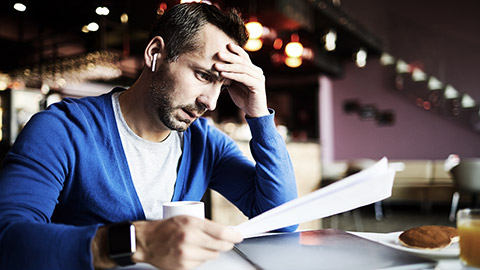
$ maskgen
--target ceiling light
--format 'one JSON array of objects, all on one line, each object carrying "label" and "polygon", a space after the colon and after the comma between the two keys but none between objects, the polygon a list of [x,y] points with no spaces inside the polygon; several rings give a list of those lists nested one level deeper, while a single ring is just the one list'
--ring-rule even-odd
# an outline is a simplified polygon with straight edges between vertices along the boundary
[{"label": "ceiling light", "polygon": [[285,60],[285,64],[290,67],[292,68],[296,68],[300,66],[302,63],[302,58],[298,57],[286,57]]},{"label": "ceiling light", "polygon": [[245,25],[246,28],[249,34],[249,38],[253,39],[257,39],[261,37],[263,33],[263,26],[259,22],[254,19],[253,19]]},{"label": "ceiling light", "polygon": [[49,93],[50,89],[50,88],[47,84],[43,83],[41,87],[41,92],[45,95]]},{"label": "ceiling light", "polygon": [[[2,91],[8,88],[8,86],[11,82],[10,76],[8,74],[2,73],[0,71],[0,91]],[[0,121],[1,123],[1,118]]]},{"label": "ceiling light", "polygon": [[432,76],[429,79],[428,84],[428,88],[431,90],[438,90],[442,88],[443,88],[443,83],[441,82],[436,78]]},{"label": "ceiling light", "polygon": [[412,73],[412,77],[413,81],[417,82],[421,81],[425,81],[427,79],[427,75],[420,69],[419,68],[415,68]]},{"label": "ceiling light", "polygon": [[128,21],[128,14],[124,13],[120,16],[120,21],[123,23],[127,23]]},{"label": "ceiling light", "polygon": [[64,87],[67,83],[65,79],[63,78],[59,78],[56,80],[56,84],[57,83],[59,87]]},{"label": "ceiling light", "polygon": [[96,12],[98,15],[102,15],[105,16],[109,14],[109,9],[106,7],[98,7],[96,8]]},{"label": "ceiling light", "polygon": [[299,42],[289,42],[285,47],[285,51],[286,55],[290,57],[297,58],[301,57],[303,52],[303,45]]},{"label": "ceiling light", "polygon": [[475,101],[472,97],[467,94],[464,94],[462,98],[461,104],[463,108],[472,108],[476,106],[476,102]]},{"label": "ceiling light", "polygon": [[165,12],[167,8],[167,4],[165,2],[161,2],[163,3],[160,3],[157,9],[157,15],[163,15]]},{"label": "ceiling light", "polygon": [[301,58],[303,59],[307,59],[310,60],[314,59],[315,54],[314,53],[312,49],[307,47],[304,47],[303,50]]},{"label": "ceiling light", "polygon": [[93,22],[91,22],[91,23],[87,25],[87,29],[90,31],[94,32],[98,30],[99,29],[99,25],[97,23]]},{"label": "ceiling light", "polygon": [[395,61],[394,57],[387,53],[383,52],[381,56],[380,61],[382,65],[390,65],[395,63]]},{"label": "ceiling light", "polygon": [[244,47],[246,49],[244,50],[255,52],[253,51],[257,51],[261,49],[263,45],[263,43],[261,39],[251,39],[251,38],[247,40],[247,42]]},{"label": "ceiling light", "polygon": [[283,40],[280,38],[276,38],[273,44],[273,48],[277,50],[280,50],[282,48],[283,44]]},{"label": "ceiling light", "polygon": [[18,11],[23,12],[26,10],[26,6],[24,4],[20,3],[15,3],[14,5],[14,9]]},{"label": "ceiling light", "polygon": [[367,53],[365,49],[361,48],[361,50],[360,48],[356,54],[356,64],[358,67],[362,67],[366,66]]},{"label": "ceiling light", "polygon": [[336,46],[337,35],[335,30],[331,30],[325,35],[324,40],[325,38],[325,48],[327,51],[331,51],[335,50]]},{"label": "ceiling light", "polygon": [[291,42],[288,43],[285,47],[285,52],[288,57],[293,57],[293,58],[297,57],[297,58],[302,56],[303,52],[303,45],[299,42],[299,38],[298,34],[292,34],[290,38],[291,38]]},{"label": "ceiling light", "polygon": [[84,25],[81,30],[83,33],[87,33],[90,32],[87,25]]},{"label": "ceiling light", "polygon": [[8,86],[9,85],[5,82],[4,81],[0,81],[0,91],[1,91],[5,90]]},{"label": "ceiling light", "polygon": [[408,73],[409,71],[409,66],[406,62],[402,60],[398,60],[397,63],[396,67],[396,71],[399,73]]},{"label": "ceiling light", "polygon": [[454,99],[459,97],[459,93],[458,92],[453,86],[449,85],[447,85],[447,86],[444,93],[444,97],[447,99]]}]

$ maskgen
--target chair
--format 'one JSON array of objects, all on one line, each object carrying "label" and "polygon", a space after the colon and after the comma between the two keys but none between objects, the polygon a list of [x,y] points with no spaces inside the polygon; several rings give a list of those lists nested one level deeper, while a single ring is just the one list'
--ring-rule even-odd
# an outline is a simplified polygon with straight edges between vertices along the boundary
[{"label": "chair", "polygon": [[468,194],[472,196],[472,205],[476,205],[477,201],[477,197],[480,192],[480,158],[473,158],[471,159],[462,159],[458,165],[454,167],[450,170],[456,190],[452,197],[451,209],[449,219],[452,223],[455,219],[455,216],[458,204],[460,198],[460,194]]}]

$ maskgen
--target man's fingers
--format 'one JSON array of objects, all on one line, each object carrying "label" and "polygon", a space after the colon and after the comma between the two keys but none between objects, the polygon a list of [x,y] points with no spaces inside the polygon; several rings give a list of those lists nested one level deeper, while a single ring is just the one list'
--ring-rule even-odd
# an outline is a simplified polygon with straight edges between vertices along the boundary
[{"label": "man's fingers", "polygon": [[199,238],[200,242],[195,244],[197,244],[203,248],[213,251],[223,252],[228,251],[232,249],[234,245],[234,241],[222,240],[218,239],[206,234],[204,236]]},{"label": "man's fingers", "polygon": [[147,251],[142,256],[144,261],[163,269],[190,269],[199,265],[208,260],[215,259],[220,252],[231,250],[234,244],[243,240],[242,235],[233,229],[209,220],[188,216],[178,216],[168,219],[141,223],[137,223],[138,231],[138,235],[143,241],[138,240],[138,252]]},{"label": "man's fingers", "polygon": [[214,68],[218,71],[227,71],[231,72],[248,73],[259,75],[263,75],[263,70],[257,66],[253,64],[237,63],[227,63],[229,64],[223,63],[216,63]]},{"label": "man's fingers", "polygon": [[252,64],[246,60],[238,55],[231,53],[224,52],[220,52],[216,55],[218,55],[218,59],[225,63],[224,64],[241,63],[247,65]]},{"label": "man's fingers", "polygon": [[250,57],[246,51],[244,49],[237,45],[233,44],[229,44],[228,43],[227,48],[229,52],[219,52],[218,55],[219,59],[227,63],[241,63],[248,64],[246,65],[252,64]]},{"label": "man's fingers", "polygon": [[229,51],[249,60],[251,63],[250,57],[246,51],[241,47],[235,44],[231,43],[227,44],[227,46]]},{"label": "man's fingers", "polygon": [[206,219],[204,220],[193,217],[182,216],[174,218],[174,219],[185,227],[181,237],[183,242],[188,245],[198,246],[215,251],[226,251],[232,249],[234,243],[242,242],[243,238],[242,235],[237,231],[233,229]]},{"label": "man's fingers", "polygon": [[218,62],[215,66],[215,69],[220,72],[222,77],[228,77],[224,76],[224,75],[228,73],[233,73],[244,74],[256,79],[262,80],[264,79],[263,70],[257,67],[252,65],[248,66],[246,66],[242,64],[218,64]]},{"label": "man's fingers", "polygon": [[200,246],[196,246],[192,245],[184,249],[181,258],[182,258],[186,261],[195,261],[200,262],[200,263],[205,261],[214,259],[218,257],[219,253],[219,251],[212,250],[208,249],[206,249]]},{"label": "man's fingers", "polygon": [[210,236],[217,239],[227,241],[233,243],[238,243],[242,241],[243,241],[243,237],[240,232],[234,229],[214,222],[209,220],[204,220],[205,222],[204,221],[203,231],[209,235]]},{"label": "man's fingers", "polygon": [[[240,90],[246,89],[250,92],[255,92],[255,85],[259,84],[258,83],[258,79],[252,77],[248,75],[240,73],[235,73],[223,72],[221,73],[223,77],[239,83],[245,87],[240,87]],[[232,86],[227,88],[230,90],[234,89],[234,84],[232,84]]]},{"label": "man's fingers", "polygon": [[189,233],[186,233],[183,238],[181,246],[186,248],[187,250],[191,248],[207,250],[211,252],[222,252],[227,251],[232,249],[235,241],[225,239],[220,237],[221,233],[217,233],[217,236],[213,236],[208,233],[200,228],[196,228]]}]

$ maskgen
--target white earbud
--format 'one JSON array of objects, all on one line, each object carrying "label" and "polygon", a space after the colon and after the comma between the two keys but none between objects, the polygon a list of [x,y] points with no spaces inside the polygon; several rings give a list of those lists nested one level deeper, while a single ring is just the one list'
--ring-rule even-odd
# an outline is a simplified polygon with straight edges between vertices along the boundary
[{"label": "white earbud", "polygon": [[156,65],[158,54],[159,53],[154,53],[152,62],[151,67],[152,72],[155,72]]}]

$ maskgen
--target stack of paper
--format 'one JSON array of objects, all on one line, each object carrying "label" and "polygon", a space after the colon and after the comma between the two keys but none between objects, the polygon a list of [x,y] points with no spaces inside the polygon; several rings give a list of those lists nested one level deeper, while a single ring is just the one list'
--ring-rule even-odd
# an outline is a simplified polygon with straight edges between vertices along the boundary
[{"label": "stack of paper", "polygon": [[262,233],[305,222],[326,217],[347,211],[385,199],[391,196],[395,170],[389,167],[387,158],[385,157],[370,167],[358,173],[345,178],[309,194],[276,207],[234,227],[236,229],[242,233],[244,237],[248,237]]}]

